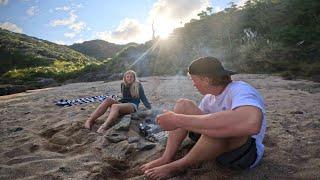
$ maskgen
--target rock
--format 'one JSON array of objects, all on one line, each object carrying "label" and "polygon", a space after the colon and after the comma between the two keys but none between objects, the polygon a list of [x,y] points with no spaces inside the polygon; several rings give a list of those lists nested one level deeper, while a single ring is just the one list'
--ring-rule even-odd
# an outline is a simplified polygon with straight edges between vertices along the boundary
[{"label": "rock", "polygon": [[131,120],[140,120],[140,116],[139,118],[138,113],[132,113],[131,116]]},{"label": "rock", "polygon": [[152,115],[152,111],[151,110],[147,110],[145,111],[141,111],[137,112],[138,116],[142,119],[148,116],[151,116]]},{"label": "rock", "polygon": [[118,131],[128,131],[130,126],[131,121],[130,116],[131,115],[126,115],[128,116],[124,116],[119,123],[118,123],[112,128]]},{"label": "rock", "polygon": [[140,138],[141,137],[135,136],[131,137],[128,138],[128,143],[131,144],[132,143],[139,142]]},{"label": "rock", "polygon": [[156,142],[162,144],[164,143],[165,144],[167,140],[168,136],[168,133],[165,131],[160,131],[162,132],[155,133],[145,137],[145,139],[151,142]]},{"label": "rock", "polygon": [[113,143],[117,143],[125,140],[128,138],[127,136],[123,134],[118,132],[113,132],[113,131],[109,133],[104,137],[107,139],[111,142]]},{"label": "rock", "polygon": [[128,142],[127,141],[123,141],[116,144],[111,144],[104,150],[102,158],[103,161],[108,163],[114,168],[120,170],[124,170],[128,168],[129,166],[128,161],[129,157],[132,157],[132,153],[136,152],[136,148],[135,148],[134,144],[128,144]]},{"label": "rock", "polygon": [[156,116],[160,113],[162,113],[158,110],[151,110],[147,109],[149,110],[141,110],[135,113],[132,113],[131,115],[131,119],[134,120],[142,120],[148,117],[151,119],[155,119]]},{"label": "rock", "polygon": [[12,94],[17,93],[23,92],[27,90],[28,88],[26,86],[22,85],[12,85],[8,84],[10,85],[0,85],[0,96]]},{"label": "rock", "polygon": [[157,145],[154,143],[142,142],[138,144],[138,150],[141,151],[149,150],[155,147]]}]

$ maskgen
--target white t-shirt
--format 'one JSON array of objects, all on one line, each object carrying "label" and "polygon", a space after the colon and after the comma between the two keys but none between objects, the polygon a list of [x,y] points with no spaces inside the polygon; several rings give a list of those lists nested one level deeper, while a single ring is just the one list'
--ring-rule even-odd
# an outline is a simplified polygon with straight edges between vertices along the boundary
[{"label": "white t-shirt", "polygon": [[232,110],[238,107],[242,106],[249,105],[257,107],[261,110],[263,114],[263,118],[261,127],[260,132],[256,135],[251,136],[256,139],[257,154],[257,158],[255,162],[251,167],[253,167],[257,165],[261,159],[263,155],[264,151],[264,146],[262,142],[265,134],[266,128],[265,108],[263,99],[259,92],[249,84],[242,81],[234,81],[229,83],[222,93],[217,96],[210,94],[205,95],[201,101],[199,107],[203,112],[207,114],[212,113],[228,110]]}]

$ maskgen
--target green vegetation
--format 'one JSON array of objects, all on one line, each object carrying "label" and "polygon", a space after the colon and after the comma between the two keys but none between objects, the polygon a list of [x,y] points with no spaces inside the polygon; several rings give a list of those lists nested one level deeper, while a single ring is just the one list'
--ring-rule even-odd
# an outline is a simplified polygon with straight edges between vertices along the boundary
[{"label": "green vegetation", "polygon": [[69,79],[75,78],[80,75],[86,73],[94,71],[100,70],[101,66],[102,63],[89,63],[83,64],[70,62],[66,61],[62,61],[56,60],[52,65],[48,66],[33,67],[31,68],[17,69],[11,70],[3,75],[2,77],[4,81],[12,82],[19,81],[17,82],[26,81],[33,81],[40,77],[43,78],[53,78],[58,81],[62,82]]},{"label": "green vegetation", "polygon": [[70,46],[69,47],[75,50],[91,57],[93,57],[99,60],[103,60],[108,58],[112,58],[116,53],[126,46],[127,45],[119,45],[112,43],[107,42],[102,40],[93,40],[89,41],[86,41],[82,43],[77,43]]},{"label": "green vegetation", "polygon": [[40,78],[52,78],[60,82],[68,79],[77,77],[78,75],[99,69],[103,64],[91,57],[89,57],[62,45],[58,45],[47,41],[16,33],[11,32],[6,30],[0,29],[0,74],[2,83],[20,84],[24,84],[28,81],[35,81]]},{"label": "green vegetation", "polygon": [[95,40],[73,45],[69,47],[55,44],[50,42],[0,29],[0,83],[21,84],[30,81],[36,81],[40,78],[52,78],[56,81],[61,82],[69,79],[88,80],[104,80],[112,77],[117,78],[119,74],[129,69],[135,70],[140,76],[184,74],[188,66],[192,60],[201,56],[214,56],[220,59],[227,68],[242,73],[270,73],[279,74],[289,79],[298,78],[311,78],[320,82],[320,0],[250,0],[242,7],[238,7],[233,3],[223,11],[213,14],[211,6],[198,14],[199,20],[193,19],[183,27],[175,29],[167,40],[156,39],[142,44],[131,43],[126,45],[117,45],[100,40]]},{"label": "green vegetation", "polygon": [[[233,3],[223,11],[216,13],[212,13],[212,8],[209,7],[198,14],[200,20],[193,19],[182,28],[176,29],[167,40],[162,40],[150,41],[143,45],[136,46],[134,51],[129,49],[124,49],[121,54],[112,59],[112,67],[118,67],[112,70],[120,72],[126,69],[133,69],[137,70],[139,74],[150,75],[173,74],[184,72],[192,60],[201,56],[214,56],[222,60],[225,66],[238,72],[251,73],[273,73],[280,74],[290,79],[298,77],[311,78],[320,74],[320,1],[316,0],[252,0],[247,2],[243,7],[238,7]],[[135,62],[134,58],[139,58],[139,62],[132,66],[130,62]]]}]

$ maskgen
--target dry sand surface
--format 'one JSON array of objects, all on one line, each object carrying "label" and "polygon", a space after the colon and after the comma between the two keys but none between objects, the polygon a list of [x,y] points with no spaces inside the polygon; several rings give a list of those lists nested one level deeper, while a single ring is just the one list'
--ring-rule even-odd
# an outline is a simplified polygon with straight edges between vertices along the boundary
[{"label": "dry sand surface", "polygon": [[[99,103],[94,103],[65,107],[55,106],[54,101],[64,98],[70,99],[98,95],[105,93],[116,94],[120,91],[120,81],[108,82],[100,82],[80,83],[70,84],[52,88],[36,90],[0,97],[0,179],[98,179],[104,176],[93,176],[94,172],[102,172],[109,162],[102,159],[103,154],[100,148],[103,136],[96,133],[97,125],[90,131],[83,128],[83,124],[86,119]],[[243,80],[250,83],[260,91],[265,99],[267,111],[267,121],[268,125],[265,140],[266,151],[263,160],[259,166],[249,171],[235,172],[219,168],[212,163],[206,163],[200,166],[189,168],[172,179],[287,179],[291,178],[302,179],[320,179],[320,84],[302,80],[288,81],[276,76],[241,74],[232,77],[236,80]],[[187,77],[177,76],[179,77],[153,77],[141,78],[146,93],[154,108],[160,109],[164,108],[171,109],[178,98],[188,98],[199,102],[201,96],[193,87]],[[158,156],[163,149],[162,145],[158,144],[155,148],[135,154],[128,166],[116,172],[109,172],[108,179],[123,179],[127,178],[138,179],[145,179],[138,169],[139,165]],[[101,124],[105,116],[100,118]],[[185,153],[183,149],[180,153]]]}]

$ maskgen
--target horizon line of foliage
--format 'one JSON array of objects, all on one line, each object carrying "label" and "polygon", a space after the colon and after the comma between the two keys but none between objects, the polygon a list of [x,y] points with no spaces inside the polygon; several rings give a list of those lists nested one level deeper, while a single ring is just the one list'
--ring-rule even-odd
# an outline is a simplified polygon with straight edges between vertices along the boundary
[{"label": "horizon line of foliage", "polygon": [[[248,0],[243,7],[238,7],[234,3],[230,3],[230,7],[218,13],[212,13],[212,6],[199,13],[200,20],[193,19],[182,28],[178,28],[171,34],[167,40],[161,40],[157,39],[140,46],[125,49],[110,61],[111,67],[119,67],[122,69],[132,68],[142,75],[155,75],[172,74],[185,72],[191,61],[202,56],[214,56],[221,60],[226,67],[240,73],[272,73],[279,74],[287,78],[306,77],[312,77],[320,74],[320,0]],[[131,63],[142,56],[142,60],[131,68]],[[121,65],[119,60],[123,61]]]},{"label": "horizon line of foliage", "polygon": [[238,8],[234,3],[230,3],[230,7],[219,13],[212,14],[212,8],[209,7],[197,15],[204,21],[209,17],[213,17],[223,25],[224,35],[222,43],[226,50],[224,60],[229,63],[232,67],[241,72],[258,73],[279,73],[287,78],[302,77],[308,77],[320,75],[320,1],[316,0],[248,0],[242,8]]},{"label": "horizon line of foliage", "polygon": [[29,68],[17,69],[11,70],[1,76],[2,81],[7,83],[10,82],[37,81],[39,77],[44,78],[52,78],[59,82],[62,82],[69,79],[76,78],[80,75],[87,73],[96,71],[101,70],[102,67],[103,69],[103,63],[99,62],[76,63],[74,62],[59,60],[55,60],[50,66],[28,67]]},{"label": "horizon line of foliage", "polygon": [[17,83],[15,82],[23,83],[23,81],[35,81],[39,78],[53,78],[58,81],[61,82],[68,79],[77,77],[78,75],[99,69],[103,63],[91,57],[87,56],[68,47],[63,45],[59,45],[48,41],[25,35],[8,31],[9,30],[0,29],[0,74],[1,78],[0,79],[2,83]]},{"label": "horizon line of foliage", "polygon": [[[173,75],[179,73],[184,74],[191,61],[201,56],[214,56],[223,61],[224,65],[231,70],[246,73],[279,73],[287,78],[316,76],[320,74],[320,0],[248,0],[243,7],[237,7],[234,3],[230,3],[230,7],[218,13],[213,13],[211,7],[199,13],[200,20],[193,19],[182,28],[177,28],[167,40],[156,39],[143,44],[127,46],[117,53],[112,59],[99,62],[67,47],[58,45],[42,40],[14,33],[0,32],[5,34],[0,40],[0,58],[12,58],[9,66],[16,69],[9,72],[1,78],[7,79],[19,77],[25,80],[32,80],[38,77],[52,77],[60,81],[76,77],[81,74],[101,69],[112,74],[123,72],[127,69],[133,69],[140,75]],[[0,61],[0,70],[6,66],[1,65],[7,62]],[[13,46],[7,46],[7,41]],[[32,66],[27,68],[24,66]]]}]

